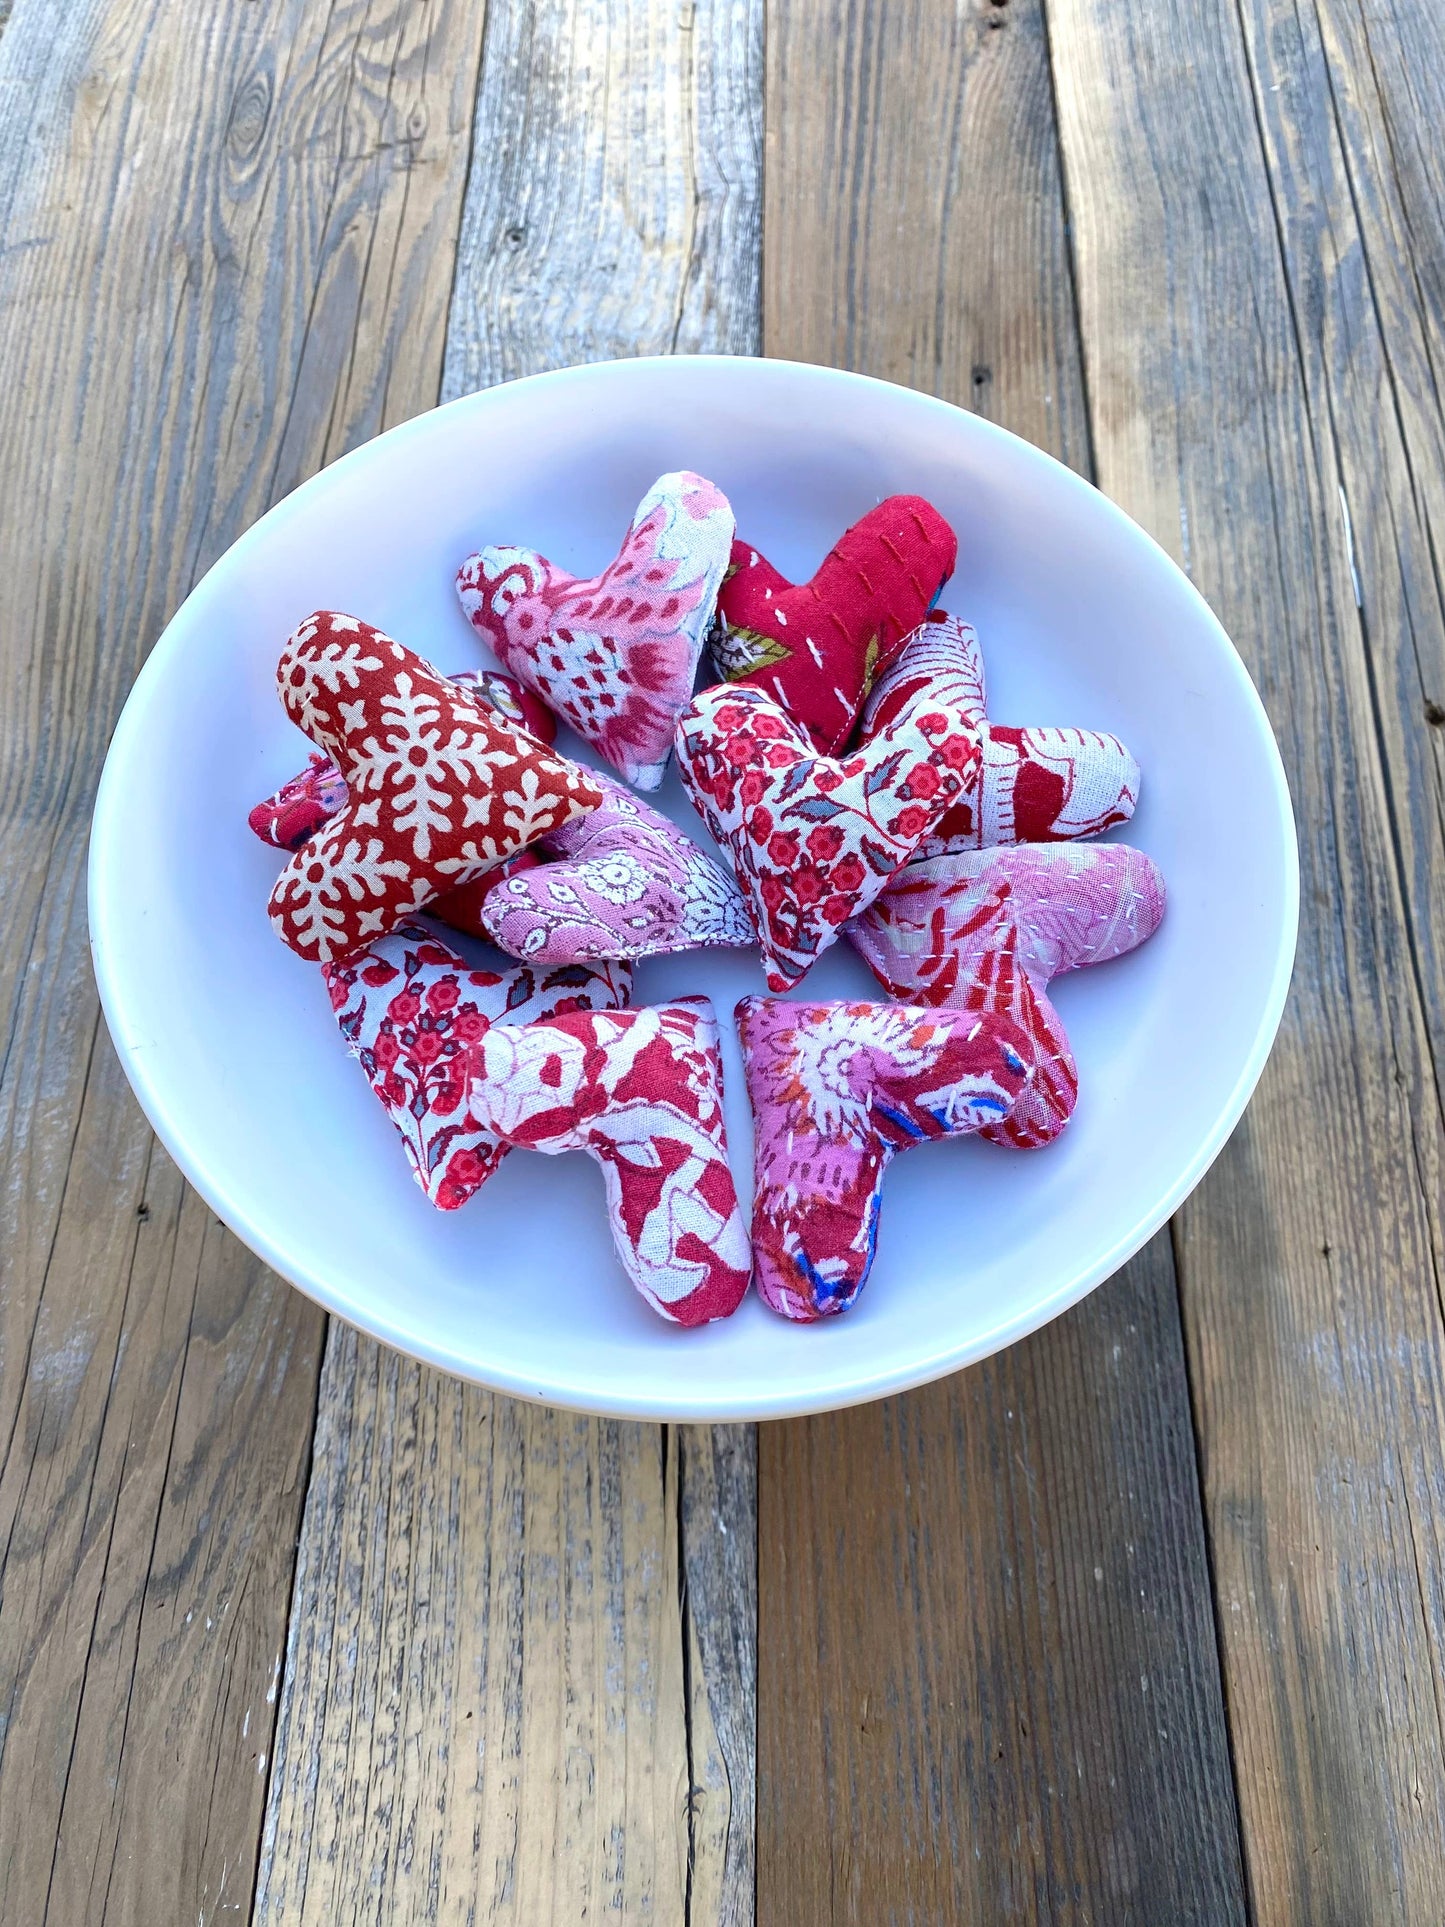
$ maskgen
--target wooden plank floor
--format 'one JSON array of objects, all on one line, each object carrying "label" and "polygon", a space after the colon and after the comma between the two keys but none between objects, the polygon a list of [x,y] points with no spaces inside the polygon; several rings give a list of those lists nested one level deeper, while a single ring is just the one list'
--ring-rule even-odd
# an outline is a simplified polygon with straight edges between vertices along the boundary
[{"label": "wooden plank floor", "polygon": [[[814,1923],[1422,1923],[1445,1921],[1445,1313],[1445,389],[1445,13],[1427,0],[547,0],[0,0],[0,906],[0,1120],[0,1923],[647,1922],[812,1927]],[[83,877],[87,822],[108,734],[143,654],[201,570],[275,498],[356,442],[449,396],[538,368],[637,351],[761,351],[865,369],[975,407],[1092,477],[1173,552],[1236,637],[1279,731],[1301,825],[1301,957],[1280,1043],[1245,1123],[1168,1233],[1056,1326],[955,1380],[858,1412],[761,1429],[622,1426],[524,1407],[459,1386],[333,1324],[249,1257],[188,1191],[139,1118],[100,1023],[87,961]]]}]

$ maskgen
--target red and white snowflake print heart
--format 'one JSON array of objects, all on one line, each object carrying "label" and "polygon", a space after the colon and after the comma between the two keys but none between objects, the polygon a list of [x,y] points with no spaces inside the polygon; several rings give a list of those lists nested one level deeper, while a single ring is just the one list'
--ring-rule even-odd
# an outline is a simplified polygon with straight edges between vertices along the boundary
[{"label": "red and white snowflake print heart", "polygon": [[870,904],[971,779],[979,756],[977,740],[956,708],[918,700],[851,755],[840,760],[819,755],[805,731],[761,690],[723,685],[699,693],[677,726],[677,756],[682,782],[715,839],[729,852],[762,950],[767,983],[775,992],[790,989],[839,934],[844,923]]},{"label": "red and white snowflake print heart", "polygon": [[631,998],[632,970],[627,962],[549,967],[516,964],[502,970],[474,969],[421,924],[408,921],[342,963],[323,966],[322,972],[341,1032],[400,1137],[415,1178],[432,1204],[445,1211],[461,1207],[491,1177],[511,1147],[474,1115],[468,1099],[479,1072],[481,1040],[493,1024],[525,1024],[581,1010],[626,1007]]},{"label": "red and white snowflake print heart", "polygon": [[318,964],[344,958],[430,900],[470,882],[553,829],[601,805],[602,793],[585,771],[504,724],[494,712],[469,700],[418,656],[370,625],[348,615],[318,611],[295,631],[277,663],[278,691],[289,716],[338,766],[348,788],[348,803],[289,861],[272,891],[268,912],[280,937],[299,955]]},{"label": "red and white snowflake print heart", "polygon": [[918,852],[918,858],[1013,844],[1072,841],[1096,836],[1132,817],[1140,791],[1140,766],[1124,744],[1111,734],[1077,727],[1000,725],[988,721],[983,656],[976,631],[966,621],[940,614],[920,624],[879,678],[863,710],[863,734],[870,734],[924,695],[962,708],[979,734],[981,753],[974,783],[953,805]]},{"label": "red and white snowflake print heart", "polygon": [[660,786],[672,744],[674,725],[691,698],[696,671],[731,551],[734,523],[729,502],[713,484],[688,471],[663,475],[643,498],[617,558],[595,578],[577,579],[533,550],[511,546],[487,547],[470,557],[457,576],[458,597],[470,621],[505,666],[588,741],[634,786],[647,792]]}]

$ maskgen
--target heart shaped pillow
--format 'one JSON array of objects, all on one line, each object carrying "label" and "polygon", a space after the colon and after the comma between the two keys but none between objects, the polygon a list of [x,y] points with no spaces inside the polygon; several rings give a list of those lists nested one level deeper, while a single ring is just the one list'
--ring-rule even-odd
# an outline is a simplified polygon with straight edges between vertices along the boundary
[{"label": "heart shaped pillow", "polygon": [[733,513],[721,492],[700,476],[684,471],[662,476],[644,496],[617,558],[596,578],[578,579],[529,548],[486,547],[469,558],[458,574],[457,591],[468,618],[505,666],[589,742],[634,786],[654,791],[662,780],[677,719],[689,701],[732,543]]},{"label": "heart shaped pillow", "polygon": [[1122,844],[1030,845],[954,854],[909,863],[846,933],[889,995],[909,1002],[1007,1014],[1019,1030],[1028,1067],[1026,1087],[1008,1117],[982,1133],[1017,1148],[1035,1148],[1055,1138],[1073,1114],[1079,1077],[1066,1031],[1047,993],[1051,979],[1064,972],[1118,958],[1154,935],[1165,913],[1165,888],[1159,869],[1145,853]]},{"label": "heart shaped pillow", "polygon": [[694,997],[643,1010],[579,1012],[522,1026],[495,1026],[482,1038],[468,1102],[503,1142],[550,1154],[583,1150],[602,1168],[614,1247],[633,1284],[653,1308],[670,1321],[693,1326],[732,1314],[745,1293],[750,1275],[750,1247],[727,1156],[717,1019],[707,998]]},{"label": "heart shaped pillow", "polygon": [[700,692],[678,724],[677,755],[683,785],[715,839],[728,851],[760,944],[768,986],[777,991],[789,989],[900,868],[972,777],[979,749],[958,710],[921,699],[841,762],[818,753],[803,730],[762,689],[722,685]]},{"label": "heart shaped pillow", "polygon": [[1013,727],[988,721],[983,657],[975,629],[956,618],[939,614],[921,625],[878,679],[863,711],[864,734],[880,728],[924,694],[964,709],[978,733],[981,752],[975,780],[917,852],[921,857],[1011,844],[1068,841],[1095,836],[1131,818],[1139,796],[1140,768],[1130,751],[1113,735],[1074,727]]},{"label": "heart shaped pillow", "polygon": [[626,1006],[631,999],[632,971],[627,964],[549,969],[515,965],[502,970],[474,969],[422,925],[410,920],[342,963],[323,966],[323,975],[341,1032],[401,1138],[415,1178],[432,1204],[445,1211],[461,1207],[495,1171],[510,1146],[474,1114],[468,1098],[479,1067],[481,1040],[493,1024],[525,1024],[578,1010]]},{"label": "heart shaped pillow", "polygon": [[744,946],[753,943],[753,929],[736,884],[669,820],[604,776],[595,776],[605,799],[598,810],[550,835],[541,846],[549,859],[510,876],[491,889],[479,913],[486,933],[503,949],[523,959],[551,964],[605,957],[634,959],[708,946]]},{"label": "heart shaped pillow", "polygon": [[277,664],[278,691],[289,716],[337,764],[348,790],[348,802],[293,856],[273,887],[268,911],[279,936],[300,956],[320,964],[341,959],[445,891],[468,883],[551,830],[601,804],[601,792],[586,772],[502,723],[496,712],[471,700],[413,652],[354,616],[318,611],[293,633]]},{"label": "heart shaped pillow", "polygon": [[884,1170],[894,1154],[916,1143],[978,1131],[1008,1115],[1024,1084],[1025,1064],[1015,1027],[1006,1015],[848,1002],[811,1003],[756,997],[742,1000],[736,1011],[754,1120],[756,1180],[752,1229],[755,1276],[763,1300],[789,1319],[809,1321],[848,1310],[866,1281],[876,1249]]},{"label": "heart shaped pillow", "polygon": [[838,754],[848,742],[871,684],[930,608],[954,569],[958,547],[952,529],[922,497],[899,495],[881,502],[843,535],[808,583],[791,584],[755,549],[740,540],[733,543],[730,568],[719,597],[720,630],[710,644],[715,664],[729,681],[756,687],[771,695],[825,754]]}]

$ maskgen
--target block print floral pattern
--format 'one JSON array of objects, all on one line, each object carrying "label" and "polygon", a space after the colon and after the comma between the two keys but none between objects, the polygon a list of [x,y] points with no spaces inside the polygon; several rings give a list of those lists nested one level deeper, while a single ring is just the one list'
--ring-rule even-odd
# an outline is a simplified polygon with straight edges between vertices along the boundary
[{"label": "block print floral pattern", "polygon": [[925,694],[963,708],[979,738],[980,756],[974,781],[919,848],[920,857],[1027,842],[1064,841],[1092,837],[1129,819],[1137,806],[1140,767],[1126,747],[1113,735],[1072,727],[1012,727],[988,721],[983,658],[975,629],[954,617],[941,617],[920,625],[891,666],[882,672],[863,711],[864,734],[880,729]]},{"label": "block print floral pattern", "polygon": [[321,611],[300,626],[281,655],[276,678],[286,712],[338,766],[348,787],[348,801],[291,860],[273,888],[269,915],[279,935],[299,956],[322,963],[343,958],[437,895],[465,884],[573,817],[598,807],[602,794],[585,772],[502,722],[495,712],[469,699],[413,653],[358,618]]},{"label": "block print floral pattern", "polygon": [[457,578],[458,595],[469,619],[505,666],[570,725],[634,786],[649,792],[660,785],[670,751],[675,721],[690,700],[702,647],[712,621],[733,538],[732,511],[719,489],[699,476],[685,471],[662,476],[643,498],[618,556],[600,575],[580,581],[530,548],[485,547],[466,561]]},{"label": "block print floral pattern", "polygon": [[481,914],[487,932],[501,948],[525,959],[554,963],[601,957],[639,958],[700,947],[751,945],[752,927],[735,882],[671,822],[604,776],[596,777],[605,797],[598,811],[549,835],[541,846],[550,860],[508,878],[491,892]]},{"label": "block print floral pattern", "polygon": [[917,701],[849,757],[839,760],[818,755],[804,731],[759,689],[724,685],[700,692],[678,725],[679,773],[697,810],[731,859],[762,950],[767,984],[778,991],[790,988],[913,852],[973,776],[978,746],[957,709],[928,700]]},{"label": "block print floral pattern", "polygon": [[1021,1149],[1047,1144],[1064,1128],[1076,1105],[1079,1077],[1065,1028],[1047,993],[1050,980],[1063,972],[1120,957],[1150,937],[1163,919],[1166,889],[1157,867],[1146,855],[1125,845],[1050,845],[961,853],[908,864],[847,933],[890,996],[967,1011],[1006,1014],[1018,1028],[1027,1069],[1025,1087],[1009,1116],[984,1127],[984,1135]]},{"label": "block print floral pattern", "polygon": [[952,574],[957,554],[957,540],[944,518],[922,497],[899,495],[878,504],[843,535],[809,581],[793,585],[750,544],[735,540],[727,578],[719,598],[720,624],[711,644],[714,661],[727,680],[748,683],[773,697],[824,754],[839,755],[852,735],[860,708],[878,672],[896,655]]},{"label": "block print floral pattern", "polygon": [[785,1317],[805,1322],[844,1312],[854,1303],[868,1277],[877,1246],[883,1173],[894,1154],[916,1143],[978,1131],[1007,1117],[1025,1084],[1024,1040],[1007,1014],[846,1002],[809,1003],[751,997],[738,1004],[737,1015],[754,1118],[756,1187],[752,1226],[755,1278],[764,1301]]},{"label": "block print floral pattern", "polygon": [[[346,781],[334,759],[313,752],[306,768],[249,811],[248,824],[261,840],[294,853],[349,800]],[[549,746],[555,739],[555,723],[546,708],[514,679],[496,670],[454,672],[446,679],[466,695],[498,713],[505,722]]]},{"label": "block print floral pattern", "polygon": [[323,966],[323,974],[341,1032],[398,1133],[418,1184],[437,1208],[452,1211],[467,1201],[493,1173],[510,1147],[471,1110],[471,1093],[482,1066],[481,1041],[494,1024],[518,1025],[582,1010],[625,1006],[630,1000],[633,973],[627,964],[549,968],[515,965],[500,970],[474,969],[418,922],[408,922],[343,963]]},{"label": "block print floral pattern", "polygon": [[468,1102],[500,1142],[548,1153],[583,1150],[599,1164],[604,1178],[609,1221],[617,1254],[637,1290],[664,1318],[690,1326],[731,1315],[746,1291],[750,1273],[749,1243],[727,1157],[717,1020],[706,998],[690,998],[634,1011],[582,1012],[521,1026],[495,1026],[482,1038]]}]

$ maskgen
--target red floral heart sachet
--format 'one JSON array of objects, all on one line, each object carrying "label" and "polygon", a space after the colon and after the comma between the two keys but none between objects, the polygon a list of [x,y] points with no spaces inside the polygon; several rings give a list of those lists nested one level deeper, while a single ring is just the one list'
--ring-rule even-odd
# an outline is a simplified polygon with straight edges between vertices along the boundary
[{"label": "red floral heart sachet", "polygon": [[624,1007],[631,1001],[632,969],[628,963],[550,967],[511,963],[503,970],[474,969],[422,925],[408,921],[343,962],[322,967],[338,1024],[385,1112],[396,1127],[418,1184],[437,1208],[452,1211],[468,1201],[495,1171],[510,1147],[473,1114],[469,1095],[480,1067],[480,1042],[494,1023],[524,1024],[584,1009]]},{"label": "red floral heart sachet", "polygon": [[769,988],[787,991],[838,936],[843,924],[869,904],[970,780],[978,756],[977,743],[957,709],[920,700],[842,761],[818,754],[799,725],[759,688],[722,685],[700,692],[678,725],[677,752],[681,780],[714,837],[729,853],[760,943]]},{"label": "red floral heart sachet", "polygon": [[319,611],[299,626],[281,654],[276,681],[286,712],[338,766],[348,786],[348,802],[291,860],[275,883],[269,906],[272,923],[284,942],[304,958],[321,964],[343,958],[436,896],[470,882],[548,832],[600,805],[603,793],[584,771],[501,722],[496,713],[472,701],[419,657],[370,625],[348,615]]},{"label": "red floral heart sachet", "polygon": [[1079,727],[998,725],[988,720],[983,656],[975,630],[967,623],[940,614],[921,625],[878,679],[863,711],[863,734],[871,734],[924,695],[962,707],[979,734],[981,755],[974,780],[919,849],[919,857],[1029,842],[1071,841],[1099,835],[1131,818],[1140,790],[1140,766],[1118,737]]},{"label": "red floral heart sachet", "polygon": [[732,543],[734,518],[726,499],[713,484],[688,471],[661,476],[640,504],[618,556],[595,578],[577,579],[533,550],[511,546],[486,547],[469,558],[456,577],[463,611],[500,661],[639,789],[655,790],[662,780],[677,718],[689,701]]},{"label": "red floral heart sachet", "polygon": [[873,681],[924,617],[953,572],[958,551],[954,532],[922,497],[898,495],[881,502],[843,535],[808,583],[790,584],[758,551],[739,539],[733,543],[730,569],[717,603],[724,630],[710,644],[715,663],[729,681],[759,688],[774,698],[825,754],[837,754],[847,744]]}]

